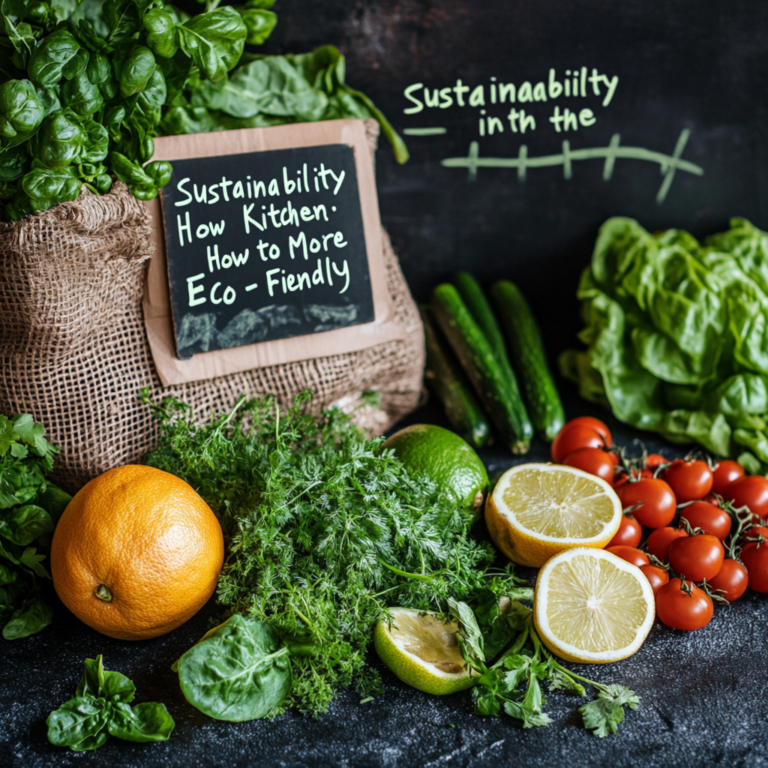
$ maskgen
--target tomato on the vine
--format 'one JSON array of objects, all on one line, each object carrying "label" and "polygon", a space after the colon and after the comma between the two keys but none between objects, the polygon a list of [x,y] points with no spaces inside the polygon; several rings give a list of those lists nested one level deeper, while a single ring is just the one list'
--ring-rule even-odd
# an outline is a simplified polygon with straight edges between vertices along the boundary
[{"label": "tomato on the vine", "polygon": [[589,427],[576,425],[571,427],[566,425],[555,437],[551,445],[551,455],[553,462],[560,464],[570,454],[577,450],[589,447],[596,448],[601,448],[605,446],[604,438],[595,430]]},{"label": "tomato on the vine", "polygon": [[721,496],[725,495],[726,490],[731,483],[738,479],[745,476],[745,469],[735,461],[726,459],[717,463],[713,471],[713,479],[712,492]]},{"label": "tomato on the vine", "polygon": [[663,478],[673,490],[678,503],[682,504],[691,501],[702,499],[711,491],[713,482],[713,474],[706,462],[699,460],[690,461],[678,459],[663,471]]},{"label": "tomato on the vine", "polygon": [[609,547],[605,550],[611,553],[630,563],[639,567],[650,564],[648,556],[640,550],[634,547],[622,545]]},{"label": "tomato on the vine", "polygon": [[688,533],[684,530],[666,526],[654,530],[650,535],[646,543],[646,550],[652,555],[662,562],[666,562],[668,557],[668,551],[671,543],[679,538],[683,538],[688,537]]},{"label": "tomato on the vine", "polygon": [[586,447],[577,450],[567,455],[562,464],[577,468],[601,478],[612,485],[614,478],[614,464],[609,457],[608,453],[600,448]]},{"label": "tomato on the vine", "polygon": [[702,534],[678,539],[670,544],[668,552],[669,563],[673,570],[688,579],[698,582],[705,580],[709,581],[717,575],[723,563],[725,552],[722,542],[716,537],[708,534]]},{"label": "tomato on the vine", "polygon": [[729,602],[733,602],[743,595],[746,590],[748,585],[749,577],[747,570],[742,564],[735,560],[726,558],[718,574],[709,581],[709,585],[713,590],[720,591],[721,596]]},{"label": "tomato on the vine", "polygon": [[748,507],[753,514],[763,519],[768,515],[768,478],[756,475],[742,477],[734,481],[728,487],[724,497],[733,503],[734,507],[739,508],[744,506]]},{"label": "tomato on the vine", "polygon": [[637,520],[643,525],[650,528],[658,528],[669,525],[674,518],[677,504],[675,494],[665,481],[655,478],[643,478],[638,481],[625,483],[617,489],[617,493],[622,503],[624,509],[641,504],[633,513]]},{"label": "tomato on the vine", "polygon": [[644,468],[652,470],[655,470],[659,467],[670,462],[666,458],[659,454],[649,454],[645,457]]},{"label": "tomato on the vine", "polygon": [[679,578],[672,578],[656,592],[656,608],[659,619],[666,625],[676,629],[692,631],[702,628],[708,624],[713,615],[713,603],[711,598],[701,589],[691,582],[685,582],[685,592],[682,588],[684,584]]},{"label": "tomato on the vine", "polygon": [[741,538],[742,543],[752,543],[750,542],[760,543],[760,537],[761,537],[768,542],[768,527],[764,526],[754,525],[744,531]]},{"label": "tomato on the vine", "polygon": [[618,530],[606,547],[623,546],[638,547],[642,539],[642,527],[633,515],[623,515],[620,525]]},{"label": "tomato on the vine", "polygon": [[579,426],[591,428],[600,434],[604,441],[606,447],[610,448],[613,445],[611,432],[605,423],[600,420],[593,417],[585,416],[578,417],[566,423],[563,428],[563,431],[575,426]]},{"label": "tomato on the vine", "polygon": [[644,574],[650,583],[655,595],[661,587],[669,581],[669,574],[665,569],[658,566],[649,564],[649,565],[640,566],[640,569]]},{"label": "tomato on the vine", "polygon": [[704,501],[695,501],[681,510],[681,519],[685,519],[692,528],[701,528],[706,534],[710,534],[724,541],[731,532],[732,520],[729,514],[721,508]]},{"label": "tomato on the vine", "polygon": [[743,548],[741,554],[741,559],[748,572],[749,580],[749,588],[760,593],[768,593],[768,544],[748,543]]}]

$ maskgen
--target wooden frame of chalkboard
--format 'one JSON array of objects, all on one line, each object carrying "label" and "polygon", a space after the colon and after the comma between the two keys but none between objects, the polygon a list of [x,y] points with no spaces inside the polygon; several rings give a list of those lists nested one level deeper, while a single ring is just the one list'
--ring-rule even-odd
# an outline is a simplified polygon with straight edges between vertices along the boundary
[{"label": "wooden frame of chalkboard", "polygon": [[[404,337],[405,330],[395,317],[394,305],[386,284],[386,274],[382,252],[382,237],[375,183],[372,143],[364,120],[337,120],[331,121],[160,138],[155,141],[155,159],[181,161],[197,158],[210,158],[213,166],[234,156],[267,153],[277,154],[279,150],[314,148],[328,152],[335,144],[339,149],[352,148],[373,308],[371,321],[323,331],[321,324],[308,334],[269,339],[255,343],[203,351],[198,347],[191,356],[181,356],[177,347],[179,327],[175,327],[172,296],[173,286],[168,270],[169,244],[164,225],[163,212],[164,199],[151,200],[146,204],[152,218],[155,253],[148,268],[143,305],[146,331],[157,373],[164,386],[202,380],[261,367],[356,351]],[[177,162],[179,169],[184,170],[184,162]],[[236,289],[248,287],[235,282]]]}]

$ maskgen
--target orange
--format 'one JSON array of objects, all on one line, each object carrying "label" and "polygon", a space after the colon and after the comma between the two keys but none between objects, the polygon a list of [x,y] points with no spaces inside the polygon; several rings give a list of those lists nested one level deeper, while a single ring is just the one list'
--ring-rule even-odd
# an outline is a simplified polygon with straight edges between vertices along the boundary
[{"label": "orange", "polygon": [[220,524],[206,503],[187,483],[171,474],[147,466],[128,465],[110,470],[91,481],[78,492],[66,508],[55,530],[51,553],[51,566],[54,586],[62,602],[82,621],[102,633],[118,639],[135,640],[150,638],[169,632],[191,618],[213,594],[223,562],[224,544]]}]

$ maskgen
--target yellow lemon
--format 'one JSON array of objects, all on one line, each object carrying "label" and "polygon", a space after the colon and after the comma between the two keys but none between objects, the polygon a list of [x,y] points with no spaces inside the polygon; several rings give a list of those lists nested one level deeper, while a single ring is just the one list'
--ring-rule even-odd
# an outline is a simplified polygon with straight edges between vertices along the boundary
[{"label": "yellow lemon", "polygon": [[449,694],[469,688],[477,681],[477,675],[473,675],[461,654],[456,637],[459,625],[455,622],[444,623],[436,614],[422,613],[412,608],[390,608],[392,619],[391,625],[386,619],[379,620],[374,631],[374,646],[383,663],[403,682],[424,692],[437,695]]},{"label": "yellow lemon", "polygon": [[639,650],[653,625],[655,617],[654,595],[650,583],[639,568],[606,551],[592,548],[577,548],[562,552],[549,560],[540,571],[536,586],[533,612],[534,624],[542,641],[552,653],[568,661],[584,663],[610,663],[626,658]]},{"label": "yellow lemon", "polygon": [[485,518],[491,537],[498,548],[515,563],[539,568],[552,556],[564,550],[576,547],[604,548],[617,532],[622,518],[622,505],[613,489],[602,479],[572,467],[549,464],[524,464],[512,468],[502,475],[486,504]]}]

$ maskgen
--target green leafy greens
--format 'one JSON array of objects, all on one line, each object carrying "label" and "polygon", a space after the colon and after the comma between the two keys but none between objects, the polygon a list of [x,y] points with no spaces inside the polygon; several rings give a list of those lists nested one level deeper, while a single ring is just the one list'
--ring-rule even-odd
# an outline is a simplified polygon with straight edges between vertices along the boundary
[{"label": "green leafy greens", "polygon": [[[514,587],[515,578],[506,572],[492,579],[493,548],[468,537],[472,517],[444,497],[427,478],[413,477],[391,451],[381,449],[382,439],[369,440],[340,409],[325,410],[319,418],[308,412],[312,395],[305,391],[286,412],[278,410],[272,397],[246,402],[242,397],[232,412],[205,425],[197,423],[190,409],[175,398],[153,407],[160,424],[160,446],[147,457],[148,463],[186,479],[220,517],[230,549],[219,583],[217,596],[229,615],[239,614],[268,626],[289,650],[293,684],[285,700],[273,703],[271,715],[291,706],[316,714],[325,711],[340,688],[352,684],[364,697],[380,691],[379,673],[365,663],[374,625],[390,604],[442,612],[449,596],[464,601],[489,587],[499,594]],[[232,705],[236,718],[263,711],[262,702],[245,699],[229,682],[238,667],[265,689],[281,685],[286,676],[273,655],[265,668],[260,661],[277,652],[270,635],[238,621],[218,630],[182,657],[179,669],[185,694],[195,690],[205,712]],[[243,635],[242,642],[229,642],[236,631]],[[226,701],[217,703],[214,698],[225,694]]]},{"label": "green leafy greens", "polygon": [[192,17],[159,0],[1,0],[0,15],[0,220],[15,220],[77,198],[84,184],[92,193],[108,193],[114,177],[126,183],[134,195],[143,200],[152,199],[171,178],[171,164],[152,160],[155,136],[351,117],[377,119],[401,163],[409,157],[403,141],[368,97],[345,84],[345,58],[331,45],[297,56],[261,56],[245,51],[246,44],[262,45],[278,22],[269,0],[248,0],[243,7],[219,6],[218,0],[207,3],[206,11]]},{"label": "green leafy greens", "polygon": [[[493,594],[478,611],[479,620],[467,604],[451,602],[451,613],[459,625],[459,643],[465,659],[480,675],[477,684],[472,691],[477,714],[496,716],[502,712],[520,722],[524,728],[547,726],[552,721],[543,710],[545,702],[541,683],[546,680],[550,691],[559,690],[582,697],[587,696],[582,682],[595,687],[597,698],[579,708],[585,727],[601,738],[616,732],[624,717],[624,705],[636,710],[640,698],[626,686],[608,685],[588,680],[563,667],[544,647],[533,624],[531,611],[516,599],[505,598],[500,602]],[[532,647],[532,652],[525,653],[527,647]],[[494,662],[488,666],[488,660],[494,658]],[[483,636],[487,640],[483,649]]]},{"label": "green leafy greens", "polygon": [[686,232],[675,229],[652,235],[630,218],[611,218],[600,229],[590,266],[584,271],[578,291],[586,326],[579,336],[588,346],[587,352],[566,352],[561,358],[563,373],[578,382],[583,397],[608,405],[619,420],[639,428],[656,431],[675,443],[698,442],[714,454],[736,458],[751,472],[763,471],[768,458],[768,235],[742,219],[732,219],[730,231],[710,236],[703,245]]},{"label": "green leafy greens", "polygon": [[175,724],[164,704],[153,702],[146,702],[130,707],[135,695],[135,685],[125,676],[117,672],[104,671],[101,654],[95,659],[86,659],[84,674],[78,686],[75,696],[50,714],[47,720],[49,741],[56,746],[68,746],[74,751],[83,751],[95,749],[105,744],[110,735],[125,740],[137,742],[166,741],[169,737]]},{"label": "green leafy greens", "polygon": [[46,441],[44,428],[29,415],[25,414],[10,418],[0,415],[0,624],[3,628],[3,637],[8,640],[26,637],[43,629],[51,623],[53,613],[42,597],[40,579],[50,578],[44,564],[56,522],[72,497],[45,479],[52,468],[56,449]]}]

